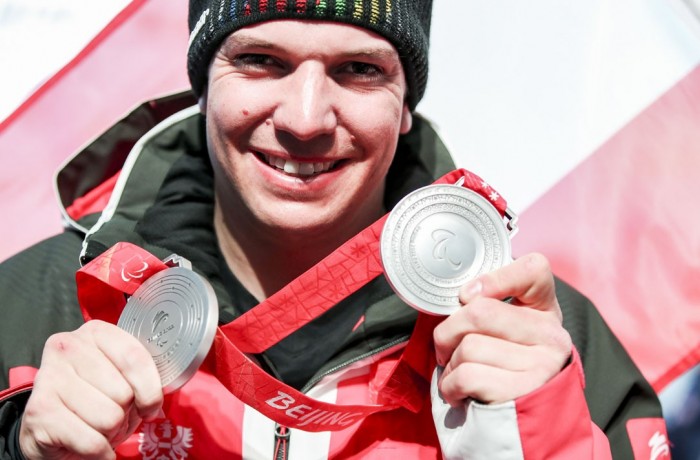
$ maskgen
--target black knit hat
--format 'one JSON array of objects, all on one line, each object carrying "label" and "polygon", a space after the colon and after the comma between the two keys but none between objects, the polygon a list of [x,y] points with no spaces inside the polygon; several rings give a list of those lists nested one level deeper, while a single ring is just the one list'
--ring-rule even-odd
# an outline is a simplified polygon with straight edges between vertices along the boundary
[{"label": "black knit hat", "polygon": [[401,58],[409,89],[408,100],[410,108],[414,109],[424,94],[427,81],[428,67],[428,50],[432,0],[189,0],[189,17],[190,43],[188,53],[188,73],[194,92],[200,95],[206,83],[209,63],[220,44],[229,34],[247,25],[275,19],[303,19],[324,20],[352,24],[376,32],[394,45]]}]

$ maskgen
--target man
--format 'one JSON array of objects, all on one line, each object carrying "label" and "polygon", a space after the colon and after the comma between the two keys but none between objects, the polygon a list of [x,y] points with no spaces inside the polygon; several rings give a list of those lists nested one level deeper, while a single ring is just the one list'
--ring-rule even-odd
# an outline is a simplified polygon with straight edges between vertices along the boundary
[{"label": "man", "polygon": [[[191,41],[187,65],[199,108],[179,111],[142,136],[127,159],[109,203],[101,215],[70,210],[74,229],[20,253],[0,268],[5,314],[2,336],[3,375],[22,366],[40,367],[31,387],[9,385],[1,411],[3,449],[12,458],[154,458],[355,458],[404,456],[411,458],[588,458],[631,457],[633,450],[625,424],[633,419],[661,417],[655,396],[590,304],[566,286],[555,282],[544,257],[533,253],[463,285],[459,297],[464,306],[424,334],[413,310],[400,302],[380,276],[338,301],[337,305],[251,359],[286,386],[271,398],[243,399],[260,390],[259,380],[251,380],[245,392],[224,384],[228,362],[218,341],[200,372],[180,391],[164,396],[154,360],[137,340],[107,321],[82,321],[73,278],[79,253],[82,264],[98,259],[117,242],[131,242],[162,258],[173,252],[188,259],[212,284],[219,302],[222,328],[287,286],[305,272],[315,272],[329,254],[379,219],[401,196],[451,170],[444,148],[426,123],[412,113],[426,86],[431,1],[341,2],[191,1],[190,5]],[[115,137],[138,122],[141,112],[89,147],[60,177],[74,176],[75,168],[106,174],[123,144]],[[158,118],[183,100],[178,97],[151,108]],[[348,407],[384,407],[369,415]],[[403,366],[410,352],[423,358]],[[580,363],[589,379],[585,395]],[[304,393],[315,398],[298,404]]]}]

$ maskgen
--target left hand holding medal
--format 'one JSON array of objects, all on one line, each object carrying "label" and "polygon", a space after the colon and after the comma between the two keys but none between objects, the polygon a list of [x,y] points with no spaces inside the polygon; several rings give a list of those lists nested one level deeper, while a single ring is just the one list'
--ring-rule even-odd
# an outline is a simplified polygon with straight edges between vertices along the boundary
[{"label": "left hand holding medal", "polygon": [[539,254],[530,254],[517,259],[510,264],[465,283],[459,293],[461,308],[449,316],[435,328],[434,335],[437,362],[444,367],[438,381],[439,388],[443,398],[452,405],[458,405],[468,397],[484,403],[497,403],[515,399],[540,387],[561,371],[571,357],[572,345],[571,337],[562,325],[562,313],[555,294],[554,280],[547,259]]}]

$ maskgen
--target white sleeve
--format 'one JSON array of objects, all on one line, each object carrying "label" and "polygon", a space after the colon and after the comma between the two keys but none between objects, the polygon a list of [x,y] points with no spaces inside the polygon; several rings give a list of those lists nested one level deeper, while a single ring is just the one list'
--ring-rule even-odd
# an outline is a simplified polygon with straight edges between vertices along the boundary
[{"label": "white sleeve", "polygon": [[431,381],[431,393],[432,413],[444,459],[449,460],[465,459],[504,460],[519,460],[524,458],[518,426],[514,400],[491,405],[481,404],[472,400],[466,400],[464,404],[458,407],[452,407],[443,400],[437,387],[437,382],[442,369],[438,368],[434,371]]}]

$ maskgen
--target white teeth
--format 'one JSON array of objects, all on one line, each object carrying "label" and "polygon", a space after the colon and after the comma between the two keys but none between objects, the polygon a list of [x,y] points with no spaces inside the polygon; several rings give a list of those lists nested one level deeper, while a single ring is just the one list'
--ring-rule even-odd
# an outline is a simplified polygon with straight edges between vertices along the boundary
[{"label": "white teeth", "polygon": [[301,163],[298,170],[298,174],[303,175],[307,175],[305,176],[312,175],[314,172],[314,165],[311,163]]},{"label": "white teeth", "polygon": [[336,162],[318,162],[312,163],[304,162],[300,162],[292,160],[286,160],[282,158],[268,155],[264,155],[266,162],[276,168],[285,172],[284,173],[305,176],[310,176],[317,173],[328,171]]},{"label": "white teeth", "polygon": [[298,174],[299,172],[299,163],[295,161],[291,160],[287,160],[284,165],[283,169],[285,173],[290,174]]}]

